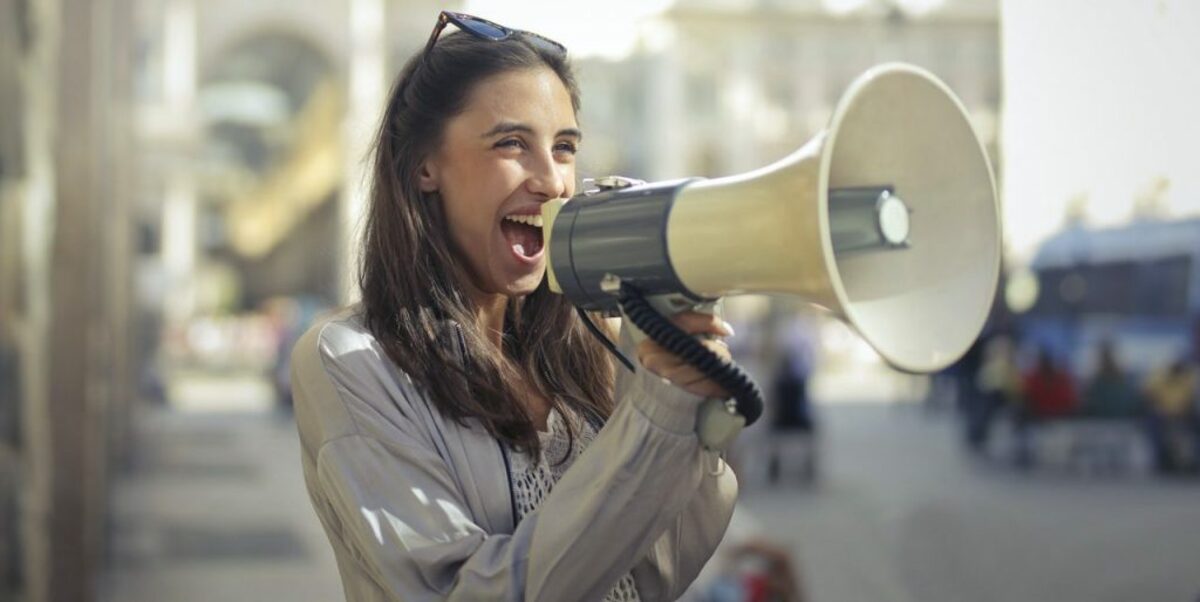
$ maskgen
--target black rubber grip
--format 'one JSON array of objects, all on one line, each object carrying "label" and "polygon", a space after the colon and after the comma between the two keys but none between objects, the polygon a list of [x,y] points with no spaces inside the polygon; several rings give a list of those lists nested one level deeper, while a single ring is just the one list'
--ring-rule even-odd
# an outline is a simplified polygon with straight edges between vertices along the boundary
[{"label": "black rubber grip", "polygon": [[762,394],[757,384],[736,363],[728,362],[704,346],[693,336],[684,332],[650,306],[638,289],[623,281],[617,298],[625,315],[650,338],[667,350],[702,372],[733,395],[736,405],[736,411],[745,418],[746,426],[753,424],[761,415],[764,403]]}]

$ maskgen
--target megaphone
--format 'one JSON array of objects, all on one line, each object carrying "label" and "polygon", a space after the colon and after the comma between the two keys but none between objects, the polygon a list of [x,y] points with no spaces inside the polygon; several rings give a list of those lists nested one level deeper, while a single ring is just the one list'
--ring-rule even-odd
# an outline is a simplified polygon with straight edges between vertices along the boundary
[{"label": "megaphone", "polygon": [[961,103],[943,82],[919,67],[894,63],[874,67],[856,79],[839,101],[827,129],[792,154],[764,168],[737,176],[608,187],[542,206],[550,287],[586,310],[609,310],[617,305],[615,282],[631,283],[647,295],[671,295],[699,302],[732,295],[759,293],[790,293],[827,310],[850,325],[891,365],[907,372],[931,372],[945,367],[963,355],[980,332],[990,310],[998,281],[1001,247],[1000,223],[992,169]]}]

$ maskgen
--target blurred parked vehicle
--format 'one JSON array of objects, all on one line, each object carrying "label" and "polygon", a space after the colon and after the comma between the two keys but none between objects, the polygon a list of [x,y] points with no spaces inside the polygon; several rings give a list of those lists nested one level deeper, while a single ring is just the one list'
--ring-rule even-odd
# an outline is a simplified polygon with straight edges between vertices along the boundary
[{"label": "blurred parked vehicle", "polygon": [[1139,381],[1182,355],[1194,352],[1194,326],[1200,311],[1200,219],[1166,221],[1146,220],[1115,228],[1093,229],[1076,226],[1057,234],[1042,245],[1030,266],[1037,279],[1036,303],[1018,318],[1023,353],[1032,354],[1044,348],[1063,361],[1076,379],[1087,379],[1105,340],[1113,340],[1120,352],[1119,362]]},{"label": "blurred parked vehicle", "polygon": [[[1195,386],[1178,385],[1172,393],[1172,411],[1159,411],[1155,386],[1168,366],[1187,364],[1192,373],[1200,349],[1200,219],[1168,221],[1143,219],[1122,227],[1098,229],[1073,226],[1044,242],[1029,267],[1036,285],[1032,306],[1014,318],[1013,329],[1018,345],[1017,361],[1027,375],[1019,397],[1010,409],[1014,420],[1014,459],[1024,467],[1054,455],[1067,462],[1102,466],[1107,469],[1144,463],[1130,458],[1153,458],[1156,467],[1164,472],[1192,464],[1197,438]],[[968,416],[974,450],[984,444],[991,412],[977,413],[984,418]],[[1178,448],[1189,453],[1167,453]]]}]

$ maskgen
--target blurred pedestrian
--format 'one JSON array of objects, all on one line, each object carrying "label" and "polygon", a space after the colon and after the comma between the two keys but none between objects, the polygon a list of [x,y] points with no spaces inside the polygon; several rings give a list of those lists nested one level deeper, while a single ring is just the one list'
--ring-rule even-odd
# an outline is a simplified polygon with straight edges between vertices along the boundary
[{"label": "blurred pedestrian", "polygon": [[1085,389],[1081,411],[1087,416],[1101,418],[1132,418],[1138,414],[1140,406],[1137,392],[1130,379],[1119,364],[1113,341],[1105,340],[1099,344],[1097,368],[1095,373]]},{"label": "blurred pedestrian", "polygon": [[1022,377],[1021,403],[1015,415],[1015,460],[1018,466],[1025,468],[1032,466],[1034,462],[1031,438],[1031,428],[1040,422],[1069,416],[1077,410],[1078,402],[1076,391],[1071,376],[1064,368],[1060,367],[1048,348],[1042,347],[1039,351],[1037,362],[1032,369]]},{"label": "blurred pedestrian", "polygon": [[1078,408],[1078,399],[1074,383],[1068,371],[1058,363],[1047,347],[1039,350],[1038,361],[1032,370],[1024,376],[1022,389],[1026,414],[1034,420],[1041,420],[1064,417],[1074,413]]},{"label": "blurred pedestrian", "polygon": [[706,602],[802,602],[805,598],[798,570],[788,550],[762,538],[754,538],[736,544],[726,552],[724,572],[696,599]]},{"label": "blurred pedestrian", "polygon": [[984,357],[983,349],[990,337],[980,336],[975,339],[960,359],[953,365],[956,384],[956,397],[959,411],[969,413],[978,401],[980,394],[977,384],[977,376],[981,368]]},{"label": "blurred pedestrian", "polygon": [[778,361],[772,382],[769,399],[773,406],[770,418],[771,433],[769,437],[768,468],[768,481],[773,485],[780,480],[784,456],[797,456],[801,464],[800,475],[805,482],[814,482],[817,472],[816,424],[808,390],[809,380],[813,365],[813,344],[809,327],[804,319],[796,317],[785,325],[778,343]]},{"label": "blurred pedestrian", "polygon": [[1196,467],[1197,414],[1195,404],[1198,375],[1196,366],[1181,356],[1166,367],[1151,374],[1144,388],[1149,413],[1148,420],[1150,437],[1154,448],[1156,465],[1160,472],[1169,473]]},{"label": "blurred pedestrian", "polygon": [[993,420],[997,414],[1006,410],[1014,411],[1019,405],[1021,398],[1021,377],[1015,356],[1016,351],[1012,339],[1005,335],[995,335],[984,346],[983,361],[976,379],[976,387],[979,392],[978,401],[966,415],[966,439],[969,449],[975,452],[983,452],[986,448]]},{"label": "blurred pedestrian", "polygon": [[292,392],[290,382],[290,351],[307,325],[300,324],[300,314],[298,302],[290,296],[278,296],[267,299],[263,302],[260,310],[267,319],[272,333],[275,354],[271,374],[277,405],[281,409],[290,413],[293,407]]},{"label": "blurred pedestrian", "polygon": [[745,602],[803,602],[804,598],[799,578],[790,554],[786,549],[765,540],[754,540],[742,544],[734,552],[744,566],[751,567],[744,573],[748,596]]}]

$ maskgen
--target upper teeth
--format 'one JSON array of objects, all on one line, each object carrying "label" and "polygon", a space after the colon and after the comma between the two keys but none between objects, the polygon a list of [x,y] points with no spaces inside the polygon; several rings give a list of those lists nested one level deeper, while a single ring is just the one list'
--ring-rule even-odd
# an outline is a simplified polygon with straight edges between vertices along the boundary
[{"label": "upper teeth", "polygon": [[509,215],[504,217],[504,219],[513,221],[540,228],[543,227],[543,219],[541,215]]}]

